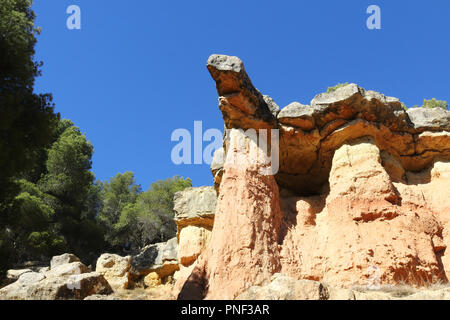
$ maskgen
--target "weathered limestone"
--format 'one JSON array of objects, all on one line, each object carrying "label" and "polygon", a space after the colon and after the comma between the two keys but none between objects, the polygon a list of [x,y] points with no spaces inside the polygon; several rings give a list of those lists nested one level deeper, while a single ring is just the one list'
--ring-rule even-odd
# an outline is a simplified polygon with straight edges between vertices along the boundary
[{"label": "weathered limestone", "polygon": [[212,228],[213,228],[217,199],[217,194],[213,187],[201,187],[197,188],[189,188],[175,194],[174,201],[175,221],[178,228],[178,260],[181,266],[187,267],[193,264],[196,259],[204,250],[209,242]]},{"label": "weathered limestone", "polygon": [[51,260],[50,265],[50,269],[52,269],[60,265],[66,264],[74,262],[80,262],[79,258],[72,254],[67,253],[59,256],[54,256]]},{"label": "weathered limestone", "polygon": [[76,256],[67,254],[52,259],[52,268],[46,271],[38,272],[25,272],[19,277],[17,281],[1,289],[0,290],[0,300],[81,300],[91,295],[107,295],[113,292],[111,287],[102,274],[94,272],[88,272],[88,268],[80,262]]},{"label": "weathered limestone", "polygon": [[178,236],[182,229],[187,226],[195,226],[207,229],[211,231],[214,223],[214,216],[217,199],[216,191],[211,187],[200,187],[198,188],[188,188],[181,192],[177,192],[174,197],[174,206],[175,216],[174,220],[177,225],[178,232]]},{"label": "weathered limestone", "polygon": [[[435,282],[447,282],[450,275],[450,255],[446,253],[450,240],[450,193],[450,111],[418,109],[403,110],[400,100],[350,84],[331,92],[317,95],[309,105],[293,103],[279,111],[274,101],[260,94],[253,86],[240,60],[235,57],[213,55],[208,61],[207,67],[216,83],[219,101],[227,132],[222,149],[216,152],[212,166],[216,190],[219,194],[210,242],[195,261],[193,269],[183,268],[177,276],[176,287],[180,289],[179,299],[221,299],[270,297],[287,299],[293,297],[282,292],[296,289],[296,281],[308,280],[323,281],[330,285],[327,298],[356,299],[365,296],[348,289],[355,285],[366,286],[373,281],[394,285],[405,282],[411,285],[423,286]],[[239,136],[239,129],[280,129],[280,170],[275,176],[261,174],[259,164],[249,165],[251,141],[247,140],[245,149],[239,149],[232,136]],[[244,155],[245,161],[236,166],[224,160],[236,154]],[[270,281],[276,272],[292,278],[281,287],[282,280]],[[199,253],[202,242],[194,242],[186,246]],[[189,264],[195,255],[188,253],[183,261]],[[185,233],[200,234],[195,228]]]},{"label": "weathered limestone", "polygon": [[261,286],[253,286],[248,289],[237,297],[236,300],[325,300],[329,299],[329,295],[328,288],[319,282],[308,280],[297,280],[293,278],[276,273],[268,284]]},{"label": "weathered limestone", "polygon": [[130,272],[134,279],[144,277],[151,273],[156,273],[163,282],[168,276],[174,275],[172,274],[179,269],[177,257],[177,238],[174,238],[166,242],[148,245],[137,255],[132,257]]},{"label": "weathered limestone", "polygon": [[187,267],[193,263],[197,258],[205,249],[210,240],[211,235],[211,231],[207,229],[201,227],[193,226],[187,226],[181,230],[179,238],[178,251],[178,260],[180,264]]},{"label": "weathered limestone", "polygon": [[127,289],[132,287],[133,283],[131,276],[130,270],[131,266],[132,258],[131,256],[122,257],[118,255],[114,254],[104,254],[99,257],[96,266],[96,272],[101,273],[110,284],[113,289]]}]

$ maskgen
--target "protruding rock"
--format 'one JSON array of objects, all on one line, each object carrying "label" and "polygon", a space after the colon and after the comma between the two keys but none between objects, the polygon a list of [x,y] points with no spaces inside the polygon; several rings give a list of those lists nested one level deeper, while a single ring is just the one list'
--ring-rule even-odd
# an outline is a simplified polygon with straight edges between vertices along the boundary
[{"label": "protruding rock", "polygon": [[450,131],[450,111],[439,108],[414,108],[410,108],[406,111],[415,129],[421,131],[428,130],[435,131],[439,131],[443,130]]},{"label": "protruding rock", "polygon": [[276,120],[260,92],[254,88],[244,68],[242,61],[236,57],[221,55],[212,55],[208,60],[207,66],[209,71],[216,82],[216,86],[219,97],[219,105],[227,128],[276,128]]},{"label": "protruding rock", "polygon": [[280,112],[280,108],[270,96],[266,95],[264,95],[263,98],[269,108],[270,112],[272,113],[274,117],[277,117]]}]

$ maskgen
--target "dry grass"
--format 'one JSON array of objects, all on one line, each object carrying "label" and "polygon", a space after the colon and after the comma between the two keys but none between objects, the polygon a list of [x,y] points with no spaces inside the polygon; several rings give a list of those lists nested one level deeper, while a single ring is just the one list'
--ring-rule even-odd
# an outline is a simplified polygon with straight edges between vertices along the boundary
[{"label": "dry grass", "polygon": [[436,291],[445,289],[450,288],[450,282],[445,282],[439,279],[437,279],[432,281],[426,282],[421,286],[415,286],[402,282],[398,284],[394,285],[386,284],[388,285],[383,285],[376,289],[371,289],[366,286],[353,286],[352,290],[363,293],[371,292],[375,292],[386,293],[396,298],[401,298],[410,296],[414,294],[419,293],[425,290],[428,291]]},{"label": "dry grass", "polygon": [[122,300],[173,300],[175,299],[172,294],[172,290],[173,286],[169,284],[165,284],[167,285],[163,285],[153,288],[149,288],[137,287],[133,289],[116,291],[114,294],[116,297]]}]

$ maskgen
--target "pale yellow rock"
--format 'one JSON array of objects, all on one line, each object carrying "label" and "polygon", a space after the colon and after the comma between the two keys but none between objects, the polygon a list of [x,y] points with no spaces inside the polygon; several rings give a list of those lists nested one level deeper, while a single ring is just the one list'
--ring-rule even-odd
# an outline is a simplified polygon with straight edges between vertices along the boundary
[{"label": "pale yellow rock", "polygon": [[191,226],[187,226],[181,230],[179,238],[178,251],[178,261],[184,266],[188,266],[192,264],[203,251],[206,247],[209,242],[211,234],[211,231],[201,227]]},{"label": "pale yellow rock", "polygon": [[132,282],[130,272],[132,257],[130,256],[123,257],[118,255],[112,254],[103,254],[97,261],[96,272],[101,273],[114,289],[126,289],[132,286]]},{"label": "pale yellow rock", "polygon": [[150,272],[144,279],[144,283],[146,287],[153,288],[161,285],[162,284],[160,276],[155,272]]}]

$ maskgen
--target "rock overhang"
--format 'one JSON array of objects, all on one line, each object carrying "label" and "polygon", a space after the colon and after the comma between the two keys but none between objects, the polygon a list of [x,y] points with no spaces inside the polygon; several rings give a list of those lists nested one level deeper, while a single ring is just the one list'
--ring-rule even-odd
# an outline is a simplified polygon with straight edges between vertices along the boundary
[{"label": "rock overhang", "polygon": [[[300,195],[304,195],[320,193],[327,186],[333,153],[345,142],[365,136],[372,137],[380,151],[396,159],[405,171],[420,171],[432,164],[435,159],[450,159],[450,151],[444,147],[450,140],[450,111],[439,109],[411,108],[405,111],[399,99],[370,90],[366,90],[353,83],[348,84],[333,91],[316,95],[308,105],[295,102],[281,109],[271,97],[262,95],[253,85],[245,69],[243,62],[237,57],[222,55],[212,55],[208,60],[207,67],[216,83],[219,100],[219,105],[227,129],[278,129],[280,134],[279,150],[280,160],[280,167],[276,177],[279,186],[290,190]],[[214,161],[213,173],[217,184],[220,184],[221,170]],[[225,136],[223,155],[226,151]]]}]

